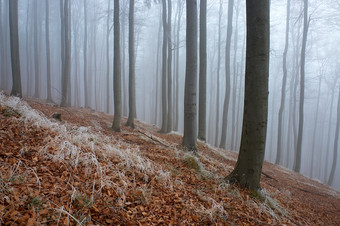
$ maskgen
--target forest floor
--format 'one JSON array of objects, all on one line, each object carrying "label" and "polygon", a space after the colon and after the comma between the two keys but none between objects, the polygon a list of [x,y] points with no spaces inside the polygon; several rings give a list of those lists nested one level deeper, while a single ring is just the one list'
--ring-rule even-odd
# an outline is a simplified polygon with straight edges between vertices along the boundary
[{"label": "forest floor", "polygon": [[[35,99],[24,98],[24,102],[0,93],[0,225],[180,225],[340,225],[340,193],[330,187],[304,177],[292,171],[264,162],[261,184],[265,197],[225,182],[223,178],[231,172],[237,159],[237,153],[215,148],[201,142],[198,143],[198,153],[194,155],[181,149],[181,136],[175,133],[167,134],[158,133],[159,128],[136,121],[136,130],[124,126],[126,118],[121,119],[122,131],[119,133],[109,130],[114,116],[104,113],[82,108],[63,108]],[[62,121],[57,121],[50,116],[56,112],[61,113]]]}]

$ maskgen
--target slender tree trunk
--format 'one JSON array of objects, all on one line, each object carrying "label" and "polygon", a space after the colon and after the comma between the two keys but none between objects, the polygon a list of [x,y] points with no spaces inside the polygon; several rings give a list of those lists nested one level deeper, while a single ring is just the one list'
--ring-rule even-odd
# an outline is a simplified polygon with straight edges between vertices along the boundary
[{"label": "slender tree trunk", "polygon": [[185,82],[184,105],[184,134],[182,144],[185,148],[191,151],[196,151],[197,147],[197,0],[191,0],[187,2],[186,9],[187,17],[186,40],[187,38],[186,53],[186,75]]},{"label": "slender tree trunk", "polygon": [[207,43],[206,36],[207,24],[206,19],[207,15],[207,0],[201,0],[200,3],[200,36],[199,41],[200,39],[199,52],[200,57],[199,64],[199,106],[198,135],[198,139],[203,140],[201,141],[206,141],[206,94],[207,90],[206,86],[207,74]]},{"label": "slender tree trunk", "polygon": [[301,76],[300,83],[300,93],[299,114],[299,123],[298,128],[297,147],[295,159],[295,163],[293,168],[295,172],[300,172],[301,164],[302,142],[303,131],[304,117],[304,102],[305,70],[305,57],[307,38],[308,28],[309,24],[308,17],[308,0],[304,0],[304,22],[303,35],[301,52],[301,56],[300,75]]},{"label": "slender tree trunk", "polygon": [[269,27],[269,1],[265,0],[246,0],[247,18],[247,46],[246,61],[245,84],[244,114],[241,145],[239,156],[234,170],[227,178],[229,181],[238,183],[242,187],[254,190],[260,189],[260,179],[264,157],[266,138],[267,119],[268,107],[268,88],[269,66],[269,44],[270,40]]},{"label": "slender tree trunk", "polygon": [[19,43],[18,26],[18,0],[11,0],[9,3],[9,14],[10,36],[11,57],[12,73],[12,85],[13,83],[12,88],[11,95],[16,96],[21,98],[22,96],[21,80],[20,65]]},{"label": "slender tree trunk", "polygon": [[333,155],[333,159],[332,166],[329,178],[327,183],[330,185],[332,185],[334,180],[334,176],[337,162],[337,157],[339,138],[340,120],[340,90],[339,88],[339,93],[337,107],[337,118],[335,134],[334,142]]},{"label": "slender tree trunk", "polygon": [[230,90],[230,49],[232,32],[232,28],[233,10],[234,0],[229,0],[228,3],[228,21],[227,30],[226,51],[226,57],[225,61],[226,75],[226,83],[225,96],[223,112],[222,129],[220,148],[226,148],[226,143],[228,123],[228,112],[229,108]]},{"label": "slender tree trunk", "polygon": [[121,69],[120,48],[120,32],[119,13],[120,11],[119,6],[119,2],[120,1],[116,0],[114,2],[114,109],[114,118],[112,128],[114,131],[119,132],[121,131],[120,126],[120,122],[121,118],[122,110],[121,84]]},{"label": "slender tree trunk", "polygon": [[46,51],[47,69],[47,101],[49,102],[53,102],[52,98],[51,89],[51,71],[50,52],[50,48],[49,29],[49,0],[46,0],[45,7],[45,16],[46,20],[45,23],[46,41]]},{"label": "slender tree trunk", "polygon": [[107,17],[107,21],[106,34],[107,32],[106,41],[106,60],[107,64],[106,71],[106,92],[107,92],[106,97],[106,112],[109,113],[110,107],[110,69],[110,58],[109,51],[110,47],[109,42],[110,38],[110,15],[111,17],[110,10],[110,4],[111,0],[108,0],[108,8],[107,13],[108,13]]},{"label": "slender tree trunk", "polygon": [[90,107],[89,98],[89,90],[88,86],[89,86],[88,82],[87,69],[88,68],[87,61],[87,37],[88,33],[87,28],[87,0],[84,0],[84,45],[83,49],[84,65],[84,90],[85,104],[85,108],[89,108]]},{"label": "slender tree trunk", "polygon": [[219,140],[218,140],[220,128],[219,116],[220,108],[220,99],[219,101],[220,93],[219,89],[220,87],[219,83],[220,79],[220,63],[221,53],[220,49],[221,45],[221,22],[223,10],[223,0],[220,0],[219,13],[218,32],[218,42],[217,49],[218,53],[217,60],[217,78],[216,101],[216,123],[215,142],[215,146],[219,146],[218,145]]},{"label": "slender tree trunk", "polygon": [[162,124],[160,132],[166,133],[167,129],[167,110],[168,112],[167,105],[168,107],[167,100],[167,47],[168,45],[167,40],[168,42],[167,35],[167,31],[166,12],[166,0],[162,0],[163,24],[163,41],[162,60]]},{"label": "slender tree trunk", "polygon": [[[31,60],[30,53],[31,51],[29,50],[31,45],[29,43],[30,37],[29,33],[30,17],[30,1],[28,0],[27,3],[27,9],[26,22],[26,26],[25,30],[26,34],[26,68],[27,72],[26,81],[26,95],[29,96],[31,91],[30,89],[31,73],[30,74],[31,70],[30,58]],[[1,21],[0,23],[1,25]],[[3,68],[2,66],[1,68]]]},{"label": "slender tree trunk", "polygon": [[64,47],[65,45],[64,54],[65,54],[64,59],[64,72],[62,75],[62,98],[60,106],[62,107],[66,107],[68,103],[67,101],[68,91],[69,93],[68,87],[70,79],[71,67],[71,41],[70,36],[71,38],[70,29],[70,16],[69,18],[70,12],[70,7],[69,0],[65,0],[64,5],[64,11],[63,16],[64,26],[63,24],[64,30]]},{"label": "slender tree trunk", "polygon": [[121,47],[122,45],[121,52],[121,60],[122,66],[121,70],[122,90],[122,114],[125,116],[127,116],[128,112],[128,102],[127,97],[128,95],[126,81],[126,50],[126,28],[125,30],[126,24],[126,17],[127,11],[126,13],[127,6],[127,2],[128,1],[124,0],[123,3],[121,15],[122,21],[121,26],[121,30],[122,34],[120,39]]},{"label": "slender tree trunk", "polygon": [[134,43],[134,0],[130,0],[129,19],[129,115],[127,123],[127,126],[129,126],[134,129],[134,119],[136,110],[135,107],[135,101],[136,103],[135,96],[135,55],[134,50],[135,52]]},{"label": "slender tree trunk", "polygon": [[160,101],[159,100],[159,77],[160,73],[159,69],[160,61],[160,55],[161,37],[162,19],[162,15],[160,12],[160,17],[158,31],[157,47],[156,62],[156,87],[155,104],[155,125],[158,125],[158,118],[159,114],[158,112],[159,106],[158,106]]},{"label": "slender tree trunk", "polygon": [[35,0],[34,3],[34,51],[35,69],[35,89],[34,96],[35,98],[39,98],[40,96],[40,69],[39,60],[40,62],[39,53],[40,55],[38,44],[39,40],[38,35],[38,31],[40,24],[40,22],[38,26],[38,12],[37,13],[38,8],[37,1],[39,0]]},{"label": "slender tree trunk", "polygon": [[286,86],[287,76],[287,55],[289,44],[289,30],[290,10],[290,0],[287,0],[287,4],[286,13],[287,13],[286,18],[286,28],[285,43],[285,47],[283,55],[283,75],[281,93],[281,99],[279,111],[278,122],[278,132],[277,147],[276,164],[281,164],[282,148],[282,134],[283,136],[282,130],[283,114],[285,103]]},{"label": "slender tree trunk", "polygon": [[313,175],[314,162],[315,152],[315,146],[317,145],[316,138],[316,133],[318,121],[319,115],[319,108],[320,100],[321,84],[322,80],[320,79],[322,78],[320,74],[319,79],[318,89],[317,100],[316,113],[315,118],[315,122],[313,131],[312,146],[311,166],[310,169],[310,176],[312,179]]},{"label": "slender tree trunk", "polygon": [[171,30],[172,22],[171,24],[172,13],[172,9],[171,0],[168,0],[168,22],[167,26],[168,46],[168,62],[167,66],[168,70],[167,69],[168,81],[168,100],[167,119],[167,125],[166,132],[171,132],[172,130],[173,116],[172,112],[173,108],[172,95],[172,45],[171,34]]},{"label": "slender tree trunk", "polygon": [[[4,67],[3,63],[5,55],[4,52],[4,40],[3,35],[0,35],[0,68],[0,74],[4,76],[0,76],[0,89],[5,89],[5,79],[4,77],[5,73],[3,73],[3,69]],[[2,16],[2,1],[0,0],[0,34],[4,34],[2,22],[3,21]]]}]

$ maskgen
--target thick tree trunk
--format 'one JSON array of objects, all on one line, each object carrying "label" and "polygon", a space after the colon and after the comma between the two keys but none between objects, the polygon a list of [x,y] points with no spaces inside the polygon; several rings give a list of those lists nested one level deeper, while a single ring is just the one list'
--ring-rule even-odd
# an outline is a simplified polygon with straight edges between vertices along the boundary
[{"label": "thick tree trunk", "polygon": [[168,111],[167,106],[168,106],[167,101],[167,48],[168,44],[167,33],[166,11],[166,0],[162,0],[163,24],[163,40],[162,59],[162,124],[160,132],[166,133],[167,129],[167,115]]},{"label": "thick tree trunk", "polygon": [[254,190],[260,189],[260,179],[265,149],[268,106],[268,88],[269,66],[269,44],[270,40],[269,29],[269,1],[265,0],[246,0],[247,20],[247,46],[246,61],[245,84],[244,115],[243,122],[241,146],[239,156],[234,170],[227,178],[229,181],[238,183],[242,187]]},{"label": "thick tree trunk", "polygon": [[294,165],[293,170],[296,172],[300,172],[301,164],[302,142],[303,131],[304,117],[304,100],[305,78],[305,57],[307,38],[308,28],[309,24],[308,17],[308,0],[304,0],[304,22],[303,35],[301,52],[301,56],[300,75],[301,76],[300,83],[300,93],[299,114],[299,122],[298,129],[297,144],[297,148],[296,152]]},{"label": "thick tree trunk", "polygon": [[20,66],[19,42],[18,27],[18,0],[13,0],[9,1],[9,14],[10,36],[11,57],[12,73],[12,79],[13,79],[11,95],[19,97],[22,97],[21,79]]},{"label": "thick tree trunk", "polygon": [[135,95],[135,61],[134,34],[134,0],[130,0],[129,19],[129,116],[126,125],[132,127],[130,128],[134,128],[134,118],[136,114],[136,110],[135,108],[136,104]]},{"label": "thick tree trunk", "polygon": [[227,133],[228,123],[229,100],[230,98],[230,49],[232,32],[232,28],[233,10],[234,0],[229,0],[228,3],[228,22],[227,29],[226,50],[225,66],[226,74],[226,82],[225,95],[223,112],[222,129],[220,148],[226,148]]},{"label": "thick tree trunk", "polygon": [[290,0],[287,0],[287,5],[286,14],[287,12],[286,19],[286,28],[285,43],[285,47],[283,55],[283,75],[281,93],[281,99],[279,111],[278,122],[278,132],[277,147],[276,164],[281,164],[282,148],[282,134],[283,136],[282,129],[283,114],[285,103],[286,88],[287,74],[287,55],[289,44],[289,30],[290,10]]},{"label": "thick tree trunk", "polygon": [[207,0],[201,0],[200,3],[200,36],[199,41],[200,39],[199,52],[200,57],[199,62],[199,117],[198,124],[199,122],[198,129],[198,139],[205,141],[206,139],[206,94],[207,90],[206,86],[207,74],[207,45],[206,34],[207,24],[206,19],[207,15]]},{"label": "thick tree trunk", "polygon": [[334,142],[333,155],[333,159],[332,166],[330,174],[328,181],[328,184],[331,185],[333,184],[335,171],[337,162],[337,156],[338,148],[339,138],[340,120],[340,90],[339,88],[339,93],[337,107],[337,118],[335,134]]},{"label": "thick tree trunk", "polygon": [[116,0],[114,2],[114,109],[114,118],[112,128],[114,131],[119,132],[121,131],[120,127],[120,123],[122,111],[121,82],[121,69],[120,48],[120,33],[119,12],[120,12],[119,7],[119,2],[120,1]]},{"label": "thick tree trunk", "polygon": [[186,43],[186,75],[185,82],[184,105],[184,133],[182,145],[187,149],[191,151],[196,151],[197,147],[197,0],[191,0],[187,2],[187,6],[186,10],[187,14]]},{"label": "thick tree trunk", "polygon": [[167,72],[168,82],[167,80],[168,90],[168,97],[167,95],[168,100],[167,119],[167,125],[166,132],[171,132],[172,130],[173,116],[172,112],[173,108],[172,93],[172,45],[171,34],[171,30],[172,22],[171,24],[172,13],[172,9],[171,0],[168,0],[168,21],[167,26],[168,46],[168,57]]}]

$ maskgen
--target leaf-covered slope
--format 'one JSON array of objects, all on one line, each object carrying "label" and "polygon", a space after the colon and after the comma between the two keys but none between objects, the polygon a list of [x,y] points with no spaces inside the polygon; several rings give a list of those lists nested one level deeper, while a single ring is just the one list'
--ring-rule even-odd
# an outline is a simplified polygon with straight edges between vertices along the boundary
[{"label": "leaf-covered slope", "polygon": [[[27,102],[0,94],[0,223],[29,225],[44,225],[77,223],[83,225],[90,224],[140,224],[144,225],[161,224],[232,224],[312,224],[340,225],[340,194],[328,187],[271,164],[265,162],[262,183],[266,198],[225,183],[223,179],[233,168],[237,154],[218,149],[199,143],[197,155],[185,152],[180,148],[181,138],[178,134],[158,134],[156,127],[137,122],[137,129],[133,130],[122,126],[122,133],[115,133],[109,129],[113,117],[107,114],[79,108],[59,108],[38,100],[26,99]],[[52,119],[50,115],[59,111],[63,117],[61,122]]]}]

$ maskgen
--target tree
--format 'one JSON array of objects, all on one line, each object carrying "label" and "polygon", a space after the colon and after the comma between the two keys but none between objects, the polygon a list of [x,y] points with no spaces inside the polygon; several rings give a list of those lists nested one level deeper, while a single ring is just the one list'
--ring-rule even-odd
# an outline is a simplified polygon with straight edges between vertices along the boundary
[{"label": "tree", "polygon": [[187,15],[186,36],[186,73],[185,80],[184,103],[184,132],[182,144],[185,148],[191,151],[196,151],[197,147],[197,0],[191,0],[187,1],[186,10]]},{"label": "tree", "polygon": [[231,44],[232,28],[233,10],[234,0],[229,0],[228,3],[228,22],[227,29],[226,50],[225,66],[226,74],[226,83],[225,96],[223,112],[222,129],[220,148],[226,148],[227,131],[228,115],[229,104],[230,94],[230,48]]},{"label": "tree", "polygon": [[84,9],[83,7],[84,13],[84,45],[83,49],[84,65],[84,88],[85,104],[85,108],[88,108],[89,106],[89,92],[88,87],[87,64],[87,34],[88,36],[87,27],[87,0],[84,0]]},{"label": "tree", "polygon": [[166,132],[171,132],[172,128],[173,117],[172,110],[173,109],[172,102],[172,49],[171,30],[171,25],[172,9],[171,0],[168,0],[168,20],[167,27],[168,47],[168,62],[167,67],[168,79],[167,84],[168,82],[168,100],[167,119],[167,125]]},{"label": "tree", "polygon": [[160,132],[167,132],[167,118],[168,120],[167,113],[168,109],[167,108],[167,78],[167,72],[166,74],[167,68],[167,45],[168,47],[167,38],[167,30],[166,11],[166,0],[162,0],[162,4],[163,30],[163,39],[162,58],[162,124]]},{"label": "tree", "polygon": [[109,46],[110,26],[110,4],[111,0],[108,0],[107,22],[106,27],[106,49],[106,58],[107,64],[106,73],[107,85],[106,89],[107,93],[106,101],[106,112],[109,113],[110,105],[110,87],[109,83],[110,79],[110,61]]},{"label": "tree", "polygon": [[328,184],[331,185],[333,184],[334,177],[337,161],[337,156],[338,148],[339,138],[340,120],[340,90],[339,88],[339,93],[337,107],[337,118],[335,134],[334,142],[333,155],[333,159],[331,171],[330,175],[328,179]]},{"label": "tree", "polygon": [[290,0],[287,0],[287,5],[286,14],[287,12],[286,19],[286,29],[285,42],[285,46],[283,56],[283,75],[281,93],[281,99],[279,111],[278,122],[278,130],[277,149],[276,164],[280,164],[281,160],[282,150],[282,127],[283,113],[285,102],[286,87],[287,75],[287,55],[289,43],[289,29],[290,9]]},{"label": "tree", "polygon": [[121,98],[122,100],[121,93],[121,69],[120,48],[120,32],[119,11],[119,2],[120,1],[116,0],[114,2],[114,118],[112,128],[114,131],[119,132],[121,131],[120,126],[121,115],[122,110],[121,108],[122,104]]},{"label": "tree", "polygon": [[64,42],[63,47],[64,45],[64,49],[63,62],[64,67],[62,70],[62,93],[61,102],[60,106],[63,107],[67,106],[69,104],[67,100],[67,98],[69,90],[69,86],[71,71],[71,39],[70,12],[70,4],[69,0],[65,0],[65,1],[63,5],[64,9],[63,16],[64,38],[62,39]]},{"label": "tree", "polygon": [[40,59],[39,54],[39,48],[38,44],[39,40],[38,31],[38,11],[37,13],[38,9],[37,1],[39,0],[34,0],[34,54],[35,72],[35,89],[34,96],[35,98],[39,98],[40,96],[40,67],[39,63]]},{"label": "tree", "polygon": [[22,96],[21,80],[20,65],[19,43],[18,26],[18,0],[13,0],[9,1],[9,14],[10,36],[10,41],[11,55],[12,75],[13,83],[12,88],[11,95],[16,96],[21,98]]},{"label": "tree", "polygon": [[247,28],[246,66],[245,79],[245,87],[244,114],[242,132],[241,145],[239,154],[235,169],[232,172],[226,179],[233,183],[237,183],[242,187],[254,190],[260,189],[260,179],[265,150],[268,106],[268,88],[269,66],[269,7],[269,1],[265,0],[246,0]]},{"label": "tree", "polygon": [[303,129],[304,119],[304,104],[305,74],[305,64],[307,36],[309,24],[308,15],[308,0],[304,0],[304,20],[303,33],[302,44],[301,53],[300,74],[300,92],[299,113],[299,118],[298,131],[297,142],[297,146],[294,164],[293,170],[296,172],[300,172],[301,164],[302,142]]},{"label": "tree", "polygon": [[45,23],[46,41],[46,51],[47,69],[47,101],[49,102],[53,102],[52,98],[51,89],[51,71],[50,52],[50,48],[49,29],[49,0],[46,0],[45,9],[45,15],[46,19]]},{"label": "tree", "polygon": [[201,0],[200,3],[200,43],[199,50],[200,54],[199,75],[199,119],[198,138],[204,141],[206,140],[206,94],[207,60],[207,54],[206,25],[207,1],[205,0]]},{"label": "tree", "polygon": [[129,116],[126,125],[132,127],[130,128],[134,128],[134,118],[136,114],[136,110],[135,108],[136,104],[135,93],[135,55],[134,50],[135,52],[134,43],[134,0],[130,0],[129,19]]}]

